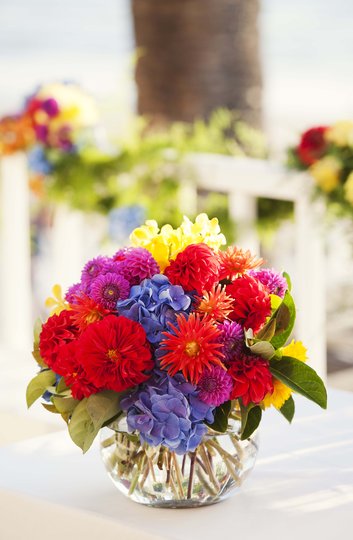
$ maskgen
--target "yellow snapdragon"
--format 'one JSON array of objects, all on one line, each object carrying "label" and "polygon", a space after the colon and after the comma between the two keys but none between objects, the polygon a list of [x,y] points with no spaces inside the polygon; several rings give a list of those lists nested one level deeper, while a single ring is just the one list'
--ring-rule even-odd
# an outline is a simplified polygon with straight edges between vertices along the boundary
[{"label": "yellow snapdragon", "polygon": [[325,137],[327,141],[341,147],[348,146],[353,147],[353,121],[340,121],[336,123],[326,131]]},{"label": "yellow snapdragon", "polygon": [[353,207],[353,172],[351,172],[347,178],[346,182],[344,186],[344,192],[345,198]]}]

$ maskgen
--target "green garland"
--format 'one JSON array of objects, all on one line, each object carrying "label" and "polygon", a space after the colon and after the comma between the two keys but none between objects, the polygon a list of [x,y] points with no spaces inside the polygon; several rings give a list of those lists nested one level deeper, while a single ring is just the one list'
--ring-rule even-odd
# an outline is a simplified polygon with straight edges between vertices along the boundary
[{"label": "green garland", "polygon": [[[147,121],[140,118],[136,120],[130,137],[120,142],[118,150],[111,154],[104,153],[92,145],[83,147],[76,153],[64,153],[53,150],[46,151],[46,158],[52,166],[52,172],[46,183],[46,191],[49,198],[86,212],[99,212],[107,215],[114,208],[138,203],[146,209],[147,218],[156,220],[162,224],[166,223],[177,224],[181,218],[179,199],[182,159],[188,153],[212,153],[242,157],[265,158],[267,153],[263,135],[238,119],[234,113],[221,109],[214,112],[208,121],[198,120],[193,124],[175,123],[164,131],[153,131],[147,128]],[[227,197],[215,192],[202,196],[202,211],[219,216],[222,227],[227,233],[230,241],[234,240],[234,224],[229,217]],[[265,228],[288,215],[288,206],[285,202],[279,205],[274,201],[259,199],[259,226]]]}]

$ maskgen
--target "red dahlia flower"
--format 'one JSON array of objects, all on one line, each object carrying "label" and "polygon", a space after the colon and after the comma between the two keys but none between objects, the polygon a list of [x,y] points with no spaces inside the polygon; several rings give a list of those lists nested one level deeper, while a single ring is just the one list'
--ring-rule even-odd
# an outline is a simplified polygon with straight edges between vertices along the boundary
[{"label": "red dahlia flower", "polygon": [[163,332],[164,337],[159,348],[165,353],[161,360],[161,367],[167,370],[172,377],[180,370],[186,379],[194,384],[198,382],[205,369],[211,369],[212,366],[217,365],[223,367],[222,361],[224,354],[219,350],[223,347],[219,340],[221,331],[213,321],[209,317],[201,318],[199,314],[191,313],[188,319],[182,314],[177,315],[177,325],[169,324],[172,332]]},{"label": "red dahlia flower", "polygon": [[77,338],[80,332],[79,328],[76,326],[72,311],[67,310],[63,310],[60,314],[51,316],[43,326],[39,339],[39,345],[40,355],[48,367],[53,369],[56,373],[56,364],[58,352],[62,346]]},{"label": "red dahlia flower", "polygon": [[231,284],[226,286],[226,293],[234,299],[233,306],[233,311],[230,313],[229,318],[239,323],[246,329],[250,328],[256,333],[263,325],[271,312],[271,304],[269,295],[263,285],[258,280],[246,274],[234,280]]},{"label": "red dahlia flower", "polygon": [[323,156],[325,152],[327,147],[327,143],[325,139],[325,134],[328,128],[325,126],[318,126],[320,127],[315,127],[308,130],[302,134],[300,142],[297,148],[297,153],[299,158],[304,165],[310,166]]},{"label": "red dahlia flower", "polygon": [[152,369],[154,365],[149,344],[146,338],[146,333],[140,324],[121,316],[109,315],[102,320],[88,326],[81,336],[77,343],[77,353],[79,362],[82,366],[90,382],[98,388],[114,390],[118,392],[134,386],[148,379],[149,375],[144,371]]},{"label": "red dahlia flower", "polygon": [[178,254],[175,260],[170,261],[169,265],[165,270],[165,274],[173,285],[181,285],[186,292],[191,291],[196,291],[201,295],[205,290],[209,290],[213,285],[219,281],[219,274],[220,264],[217,255],[210,247],[203,243],[188,245],[183,251]]},{"label": "red dahlia flower", "polygon": [[88,378],[81,363],[79,362],[77,352],[77,343],[80,341],[71,341],[60,348],[57,358],[57,373],[63,376],[66,384],[71,390],[73,398],[80,400],[97,392],[103,388],[97,388]]},{"label": "red dahlia flower", "polygon": [[273,387],[272,376],[270,371],[268,362],[261,357],[251,356],[243,356],[238,359],[234,359],[230,365],[227,373],[233,378],[233,389],[229,399],[234,399],[241,398],[244,405],[246,406],[250,403],[258,404],[264,399],[265,395],[273,393]]}]

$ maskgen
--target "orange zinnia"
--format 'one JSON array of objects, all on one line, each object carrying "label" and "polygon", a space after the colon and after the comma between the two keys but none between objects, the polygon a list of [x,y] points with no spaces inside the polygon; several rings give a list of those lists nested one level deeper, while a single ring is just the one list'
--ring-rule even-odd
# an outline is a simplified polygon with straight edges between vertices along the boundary
[{"label": "orange zinnia", "polygon": [[223,366],[222,361],[224,354],[220,351],[222,344],[218,341],[221,334],[221,332],[213,321],[208,317],[201,318],[199,314],[191,313],[188,319],[182,314],[177,315],[176,325],[170,324],[171,332],[163,332],[164,338],[161,342],[160,348],[164,355],[161,360],[161,367],[167,369],[168,373],[172,376],[181,371],[186,379],[196,385],[205,369],[209,369],[214,365],[218,365]]}]

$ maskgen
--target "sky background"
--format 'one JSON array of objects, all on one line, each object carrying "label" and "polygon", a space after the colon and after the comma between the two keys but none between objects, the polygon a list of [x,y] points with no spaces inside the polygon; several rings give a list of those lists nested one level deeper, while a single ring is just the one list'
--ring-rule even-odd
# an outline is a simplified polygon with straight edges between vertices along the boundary
[{"label": "sky background", "polygon": [[[38,84],[56,79],[77,81],[99,98],[106,110],[124,109],[127,99],[130,104],[134,103],[133,84],[129,83],[134,45],[129,0],[10,0],[0,0],[0,71],[1,75],[0,96],[0,114],[16,111],[26,94],[30,93]],[[265,127],[273,146],[278,147],[294,140],[298,132],[311,124],[329,122],[346,117],[352,118],[353,100],[352,52],[353,48],[353,3],[349,0],[263,0],[260,21],[264,84],[263,96]]]}]

